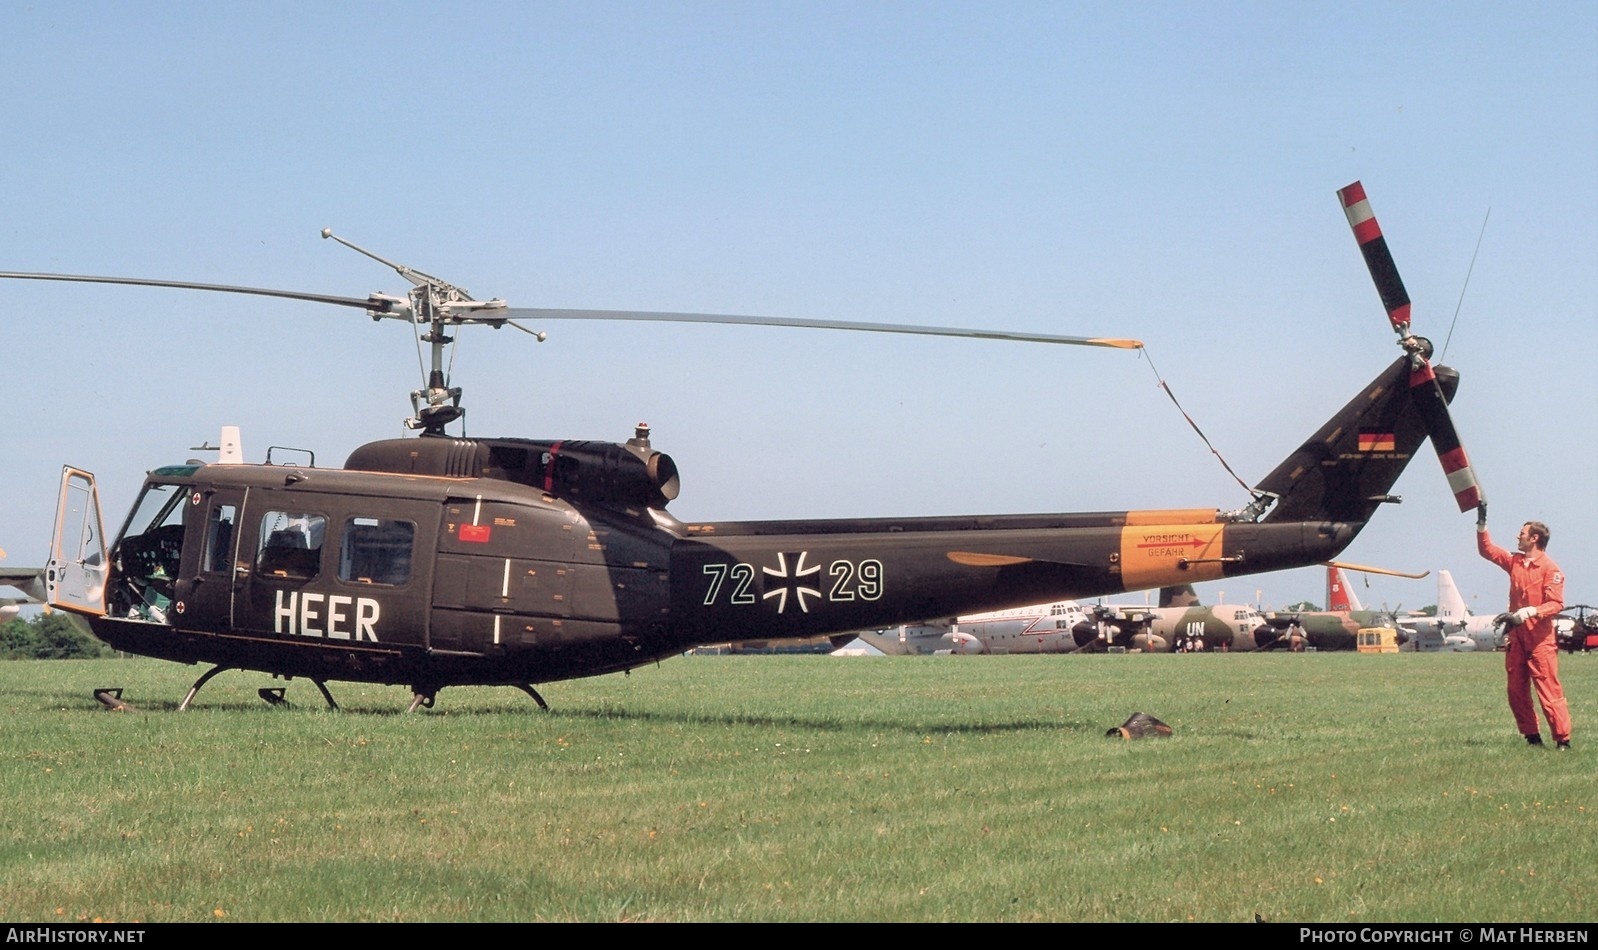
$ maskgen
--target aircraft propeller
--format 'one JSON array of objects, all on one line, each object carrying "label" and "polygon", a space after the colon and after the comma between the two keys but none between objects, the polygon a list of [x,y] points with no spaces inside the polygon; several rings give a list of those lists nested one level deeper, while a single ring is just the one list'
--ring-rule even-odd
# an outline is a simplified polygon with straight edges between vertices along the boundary
[{"label": "aircraft propeller", "polygon": [[1411,361],[1409,384],[1460,510],[1464,512],[1480,507],[1486,501],[1474,471],[1469,462],[1448,409],[1448,401],[1429,361],[1433,348],[1430,341],[1413,335],[1410,329],[1411,301],[1361,183],[1357,181],[1338,191],[1338,195],[1389,319]]}]

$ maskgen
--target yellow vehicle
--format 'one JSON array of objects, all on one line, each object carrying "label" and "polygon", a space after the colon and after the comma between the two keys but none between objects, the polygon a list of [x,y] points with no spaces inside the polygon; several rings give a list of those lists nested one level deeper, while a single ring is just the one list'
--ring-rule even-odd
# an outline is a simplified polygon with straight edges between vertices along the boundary
[{"label": "yellow vehicle", "polygon": [[1399,653],[1398,631],[1391,627],[1362,627],[1357,630],[1357,651],[1361,653]]}]

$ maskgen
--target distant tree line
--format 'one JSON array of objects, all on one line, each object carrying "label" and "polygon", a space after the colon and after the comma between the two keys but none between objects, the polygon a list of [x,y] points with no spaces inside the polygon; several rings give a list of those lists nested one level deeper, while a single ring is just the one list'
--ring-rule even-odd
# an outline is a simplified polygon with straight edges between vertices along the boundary
[{"label": "distant tree line", "polygon": [[21,659],[85,659],[112,656],[113,650],[81,629],[68,617],[59,613],[45,613],[31,618],[16,618],[0,626],[0,660]]}]

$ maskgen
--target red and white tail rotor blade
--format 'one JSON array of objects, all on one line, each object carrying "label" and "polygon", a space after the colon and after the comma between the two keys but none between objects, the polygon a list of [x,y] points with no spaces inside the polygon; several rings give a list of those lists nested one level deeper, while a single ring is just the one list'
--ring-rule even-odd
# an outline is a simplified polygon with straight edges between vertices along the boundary
[{"label": "red and white tail rotor blade", "polygon": [[1394,330],[1402,337],[1409,336],[1411,301],[1402,281],[1391,253],[1360,182],[1356,181],[1338,192],[1345,213]]},{"label": "red and white tail rotor blade", "polygon": [[1425,421],[1429,435],[1461,512],[1474,510],[1482,503],[1484,497],[1473,468],[1469,462],[1450,414],[1447,401],[1429,363],[1423,360],[1410,375],[1411,392],[1415,403]]},{"label": "red and white tail rotor blade", "polygon": [[1411,393],[1422,416],[1457,503],[1462,512],[1478,508],[1484,497],[1474,471],[1469,462],[1449,412],[1448,401],[1428,360],[1430,346],[1414,339],[1410,331],[1411,301],[1361,183],[1356,181],[1337,193],[1393,328],[1411,356],[1413,369],[1409,379]]}]

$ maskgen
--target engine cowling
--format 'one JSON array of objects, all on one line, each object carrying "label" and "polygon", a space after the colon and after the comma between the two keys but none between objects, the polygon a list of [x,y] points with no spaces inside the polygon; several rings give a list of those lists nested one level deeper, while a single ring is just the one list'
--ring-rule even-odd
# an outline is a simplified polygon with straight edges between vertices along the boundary
[{"label": "engine cowling", "polygon": [[625,444],[589,441],[548,441],[506,438],[473,440],[434,436],[376,441],[356,448],[344,465],[349,470],[458,477],[494,478],[527,485],[567,501],[624,509],[630,507],[662,509],[680,493],[679,472],[670,456],[650,448],[645,426],[640,426],[637,436]]}]

